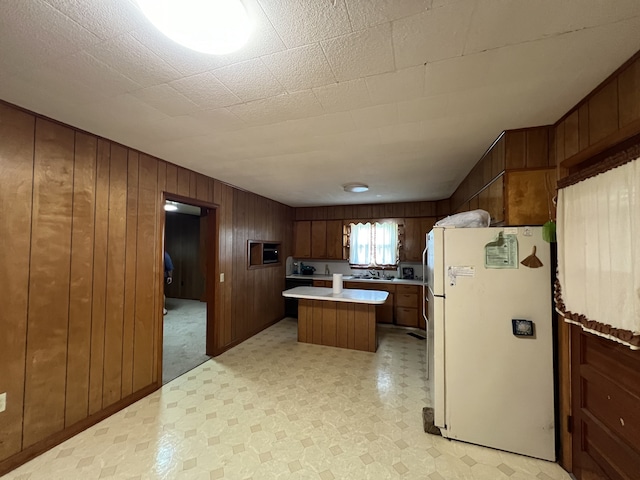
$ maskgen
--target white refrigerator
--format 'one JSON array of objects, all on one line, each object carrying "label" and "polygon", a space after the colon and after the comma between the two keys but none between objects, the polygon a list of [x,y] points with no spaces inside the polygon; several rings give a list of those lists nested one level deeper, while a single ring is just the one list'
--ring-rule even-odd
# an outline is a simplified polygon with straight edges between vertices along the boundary
[{"label": "white refrigerator", "polygon": [[[428,380],[434,412],[434,422],[444,437],[552,461],[556,459],[555,448],[553,349],[550,262],[550,246],[542,240],[541,227],[469,228],[434,227],[427,235],[425,284],[427,332]],[[533,269],[520,263],[529,257],[527,264],[537,263],[531,256],[533,248],[542,266]]]}]

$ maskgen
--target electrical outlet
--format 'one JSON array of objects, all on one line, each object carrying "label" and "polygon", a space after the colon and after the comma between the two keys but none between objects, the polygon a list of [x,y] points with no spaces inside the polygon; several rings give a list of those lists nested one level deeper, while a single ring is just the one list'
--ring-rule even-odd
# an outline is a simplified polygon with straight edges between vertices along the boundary
[{"label": "electrical outlet", "polygon": [[6,405],[7,393],[5,392],[1,394],[0,395],[0,412],[4,412],[6,409]]},{"label": "electrical outlet", "polygon": [[224,283],[225,279],[224,281],[224,273],[220,273],[220,283]]}]

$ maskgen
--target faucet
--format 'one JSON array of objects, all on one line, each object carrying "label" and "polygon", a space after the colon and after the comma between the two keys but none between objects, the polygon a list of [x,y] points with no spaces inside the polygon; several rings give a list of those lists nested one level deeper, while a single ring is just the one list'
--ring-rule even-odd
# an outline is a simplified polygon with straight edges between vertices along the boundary
[{"label": "faucet", "polygon": [[376,277],[379,278],[379,272],[378,272],[374,270],[369,270],[368,272],[372,277]]}]

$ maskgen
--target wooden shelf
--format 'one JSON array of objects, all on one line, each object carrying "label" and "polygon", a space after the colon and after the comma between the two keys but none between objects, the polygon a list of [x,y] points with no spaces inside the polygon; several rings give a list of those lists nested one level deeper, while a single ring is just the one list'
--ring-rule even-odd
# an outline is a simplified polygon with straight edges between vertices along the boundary
[{"label": "wooden shelf", "polygon": [[281,250],[280,252],[281,243],[277,241],[270,241],[248,240],[248,269],[266,267],[281,265]]}]

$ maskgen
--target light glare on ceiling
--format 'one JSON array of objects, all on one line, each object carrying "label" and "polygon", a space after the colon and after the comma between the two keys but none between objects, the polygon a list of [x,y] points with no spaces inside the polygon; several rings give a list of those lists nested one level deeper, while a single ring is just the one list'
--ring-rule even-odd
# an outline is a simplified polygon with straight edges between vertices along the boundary
[{"label": "light glare on ceiling", "polygon": [[246,43],[251,33],[253,25],[241,0],[136,0],[145,15],[161,32],[174,41],[190,49],[204,53],[221,55],[230,53],[237,50]]},{"label": "light glare on ceiling", "polygon": [[351,183],[343,185],[344,191],[347,192],[360,193],[368,191],[369,189],[368,185],[360,183]]}]

